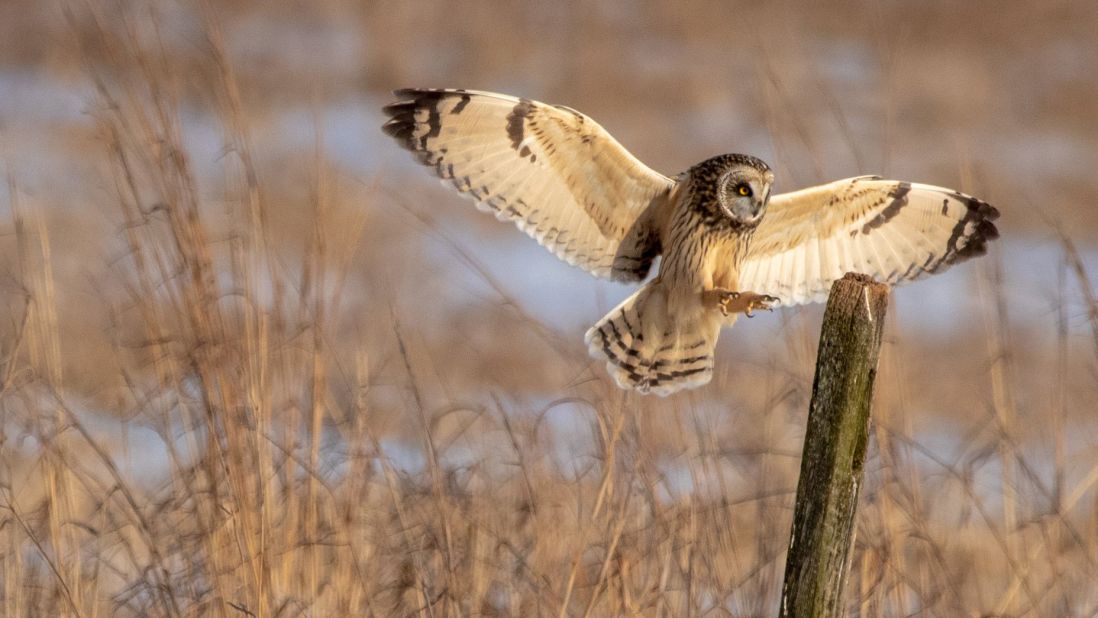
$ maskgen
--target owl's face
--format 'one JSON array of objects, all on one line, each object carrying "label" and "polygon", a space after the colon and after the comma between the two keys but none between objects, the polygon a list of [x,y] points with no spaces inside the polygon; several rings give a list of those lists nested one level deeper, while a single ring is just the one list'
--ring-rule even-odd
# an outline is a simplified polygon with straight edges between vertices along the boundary
[{"label": "owl's face", "polygon": [[736,162],[731,164],[718,179],[717,200],[720,210],[738,227],[753,227],[761,220],[770,196],[774,175],[764,164],[756,165],[757,160],[749,162]]},{"label": "owl's face", "polygon": [[701,211],[710,222],[729,225],[735,229],[755,227],[762,218],[769,199],[774,176],[767,164],[758,158],[741,154],[726,154],[710,158],[692,167],[685,175],[691,180],[692,207]]}]

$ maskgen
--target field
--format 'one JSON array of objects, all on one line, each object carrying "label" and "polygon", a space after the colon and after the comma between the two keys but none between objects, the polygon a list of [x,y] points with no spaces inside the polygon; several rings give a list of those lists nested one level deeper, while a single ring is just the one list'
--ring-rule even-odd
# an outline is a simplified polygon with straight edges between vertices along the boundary
[{"label": "field", "polygon": [[719,152],[751,152],[772,164],[782,191],[867,172],[952,187],[984,198],[1001,210],[1000,237],[988,256],[894,291],[885,332],[847,601],[857,616],[1098,616],[1098,288],[1098,3],[843,1],[815,8],[793,3],[462,3],[199,0],[9,0],[0,3],[0,547],[0,614],[7,616],[771,616],[777,613],[822,308],[784,309],[743,321],[722,335],[712,384],[664,399],[624,393],[586,353],[582,333],[632,289],[588,277],[440,186],[378,130],[391,89],[408,86],[466,87],[510,93],[575,107],[599,121],[642,161],[670,175]]}]

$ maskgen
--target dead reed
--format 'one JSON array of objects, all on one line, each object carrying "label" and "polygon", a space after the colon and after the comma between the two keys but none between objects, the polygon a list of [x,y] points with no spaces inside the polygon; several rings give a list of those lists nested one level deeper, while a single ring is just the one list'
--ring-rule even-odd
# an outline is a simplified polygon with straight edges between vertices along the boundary
[{"label": "dead reed", "polygon": [[[617,391],[585,356],[575,332],[562,335],[523,308],[434,213],[419,207],[422,195],[391,179],[349,180],[324,154],[323,116],[317,112],[312,150],[275,160],[254,145],[257,125],[214,11],[204,9],[197,78],[168,53],[156,16],[104,10],[92,3],[67,5],[67,20],[89,60],[83,70],[93,85],[94,159],[102,183],[85,198],[97,204],[107,236],[95,262],[59,284],[58,264],[89,257],[68,254],[70,227],[21,190],[19,177],[7,174],[11,216],[2,283],[9,317],[0,331],[0,597],[4,615],[325,616],[774,615],[780,590],[819,313],[787,313],[776,345],[739,355],[734,343],[722,349],[724,370],[707,389],[667,400],[643,399]],[[1098,398],[1094,351],[1069,325],[1085,319],[1098,343],[1098,311],[1089,271],[1066,235],[1058,292],[1040,332],[1011,330],[1011,297],[997,256],[954,276],[969,277],[983,313],[957,318],[971,322],[964,341],[925,341],[890,322],[878,382],[870,459],[859,518],[848,606],[857,615],[1098,615],[1098,461],[1092,413]],[[184,118],[195,104],[215,113],[224,149],[211,171],[197,173]],[[423,246],[457,264],[477,289],[475,305],[441,307],[433,299],[445,283]]]}]

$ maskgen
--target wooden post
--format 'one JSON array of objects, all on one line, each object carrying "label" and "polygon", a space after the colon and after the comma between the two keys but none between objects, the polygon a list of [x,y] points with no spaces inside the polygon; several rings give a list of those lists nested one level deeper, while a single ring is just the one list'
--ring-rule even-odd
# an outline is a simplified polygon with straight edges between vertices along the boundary
[{"label": "wooden post", "polygon": [[854,521],[867,444],[869,415],[889,288],[864,275],[848,273],[832,286],[823,322],[797,492],[780,609],[781,617],[826,617],[843,615],[843,590],[849,568],[850,550],[854,542]]}]

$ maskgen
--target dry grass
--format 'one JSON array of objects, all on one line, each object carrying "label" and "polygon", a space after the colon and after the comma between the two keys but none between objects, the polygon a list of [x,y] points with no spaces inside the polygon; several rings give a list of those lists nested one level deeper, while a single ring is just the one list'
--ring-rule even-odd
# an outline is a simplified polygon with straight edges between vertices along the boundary
[{"label": "dry grass", "polygon": [[[164,615],[170,616],[409,615],[774,615],[778,602],[815,347],[815,313],[787,313],[775,344],[737,358],[724,347],[724,371],[707,389],[659,401],[617,391],[584,353],[577,332],[559,333],[526,310],[452,232],[452,221],[416,205],[433,197],[384,180],[351,178],[325,156],[324,117],[316,112],[313,148],[276,157],[256,146],[263,121],[249,102],[262,96],[262,80],[237,76],[222,27],[245,3],[202,9],[186,54],[171,53],[155,14],[74,3],[65,12],[94,91],[82,154],[96,177],[78,217],[24,191],[15,172],[7,173],[11,217],[0,275],[9,317],[0,327],[0,597],[4,615]],[[1069,237],[1062,236],[1063,262],[1050,316],[1031,330],[1011,328],[1012,294],[997,254],[967,272],[979,301],[965,337],[927,341],[890,323],[878,381],[870,458],[847,599],[857,615],[1098,615],[1098,449],[1094,448],[1098,311],[1092,276]],[[210,171],[196,172],[184,120],[196,105],[219,119],[224,150]],[[454,274],[433,265],[439,253],[467,276],[475,302],[441,307],[436,294]],[[777,133],[799,131],[780,122],[784,87],[773,81],[766,112]]]}]

